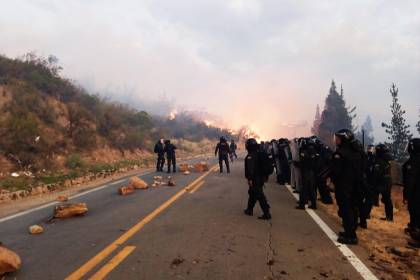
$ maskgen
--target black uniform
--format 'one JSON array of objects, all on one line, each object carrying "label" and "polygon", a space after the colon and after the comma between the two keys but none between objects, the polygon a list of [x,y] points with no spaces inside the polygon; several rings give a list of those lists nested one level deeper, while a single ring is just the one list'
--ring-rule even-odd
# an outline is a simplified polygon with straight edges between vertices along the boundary
[{"label": "black uniform", "polygon": [[407,231],[411,234],[412,237],[420,241],[420,139],[416,138],[410,140],[409,145],[410,158],[408,160],[403,166],[404,199],[408,204],[408,209],[410,216],[410,221],[408,225]]},{"label": "black uniform", "polygon": [[375,192],[381,195],[381,200],[385,206],[386,220],[391,221],[393,220],[393,206],[391,196],[391,189],[392,185],[391,174],[390,158],[387,154],[379,153],[377,151],[375,158],[374,164],[372,172],[372,179],[374,187]]},{"label": "black uniform", "polygon": [[215,151],[215,155],[219,154],[219,161],[220,173],[223,173],[223,161],[225,162],[227,170],[227,173],[230,173],[229,158],[229,156],[231,152],[229,146],[229,145],[224,138],[221,138],[219,143],[217,145]]},{"label": "black uniform", "polygon": [[248,203],[245,212],[248,215],[252,215],[254,207],[257,201],[258,201],[262,210],[264,214],[262,217],[271,218],[269,211],[270,206],[269,205],[264,194],[263,189],[265,182],[269,179],[264,169],[265,162],[269,161],[267,154],[263,152],[259,151],[253,151],[249,152],[245,159],[245,176],[248,181],[249,187],[248,193],[249,195]]},{"label": "black uniform", "polygon": [[331,172],[331,178],[334,183],[336,199],[339,209],[339,215],[342,219],[344,231],[343,235],[339,239],[339,243],[344,239],[346,240],[342,243],[357,243],[357,238],[356,233],[358,212],[361,202],[360,190],[363,182],[363,158],[358,144],[357,146],[353,139],[353,142],[345,142],[341,144],[333,155],[330,168]]},{"label": "black uniform", "polygon": [[230,149],[231,155],[232,160],[233,160],[233,156],[236,158],[234,159],[238,159],[238,157],[236,153],[237,147],[236,143],[232,141],[230,145]]},{"label": "black uniform", "polygon": [[171,143],[170,142],[168,139],[167,141],[165,141],[164,151],[166,154],[168,170],[168,171],[166,172],[171,173],[171,165],[173,168],[173,172],[176,172],[176,152],[177,147]]},{"label": "black uniform", "polygon": [[312,201],[311,202],[310,208],[316,209],[317,196],[316,189],[316,171],[319,170],[319,155],[316,150],[313,144],[306,143],[300,150],[300,161],[296,163],[301,170],[303,187],[299,195],[299,204],[298,209],[305,209],[305,205],[308,200]]},{"label": "black uniform", "polygon": [[155,145],[154,149],[154,153],[158,154],[157,155],[157,160],[156,169],[158,172],[163,171],[163,167],[165,162],[164,153],[164,146],[160,139]]},{"label": "black uniform", "polygon": [[319,155],[319,163],[317,167],[316,174],[316,186],[318,189],[321,199],[321,201],[325,204],[332,204],[333,202],[331,195],[330,190],[326,184],[326,180],[323,178],[322,173],[324,169],[328,168],[328,164],[330,161],[333,153],[329,147],[317,141],[316,144],[316,148],[317,152]]}]

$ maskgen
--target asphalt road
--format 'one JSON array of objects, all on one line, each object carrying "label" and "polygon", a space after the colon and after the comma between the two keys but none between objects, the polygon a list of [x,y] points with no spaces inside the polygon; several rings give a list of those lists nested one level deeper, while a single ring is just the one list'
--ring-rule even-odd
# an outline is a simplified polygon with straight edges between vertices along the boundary
[{"label": "asphalt road", "polygon": [[[52,213],[53,205],[0,223],[0,241],[20,255],[23,261],[22,269],[16,273],[8,275],[5,279],[140,279],[374,279],[373,275],[360,273],[360,265],[371,266],[364,252],[356,246],[349,247],[355,255],[346,258],[342,248],[333,243],[309,212],[293,209],[297,201],[286,187],[277,185],[271,179],[265,190],[271,207],[273,219],[269,221],[258,220],[256,216],[261,213],[258,204],[253,217],[245,216],[243,211],[247,198],[247,186],[243,176],[243,161],[235,161],[231,174],[220,174],[216,168],[207,173],[186,175],[175,174],[176,187],[160,187],[136,192],[127,196],[119,196],[116,191],[125,181],[111,182],[104,188],[70,200],[70,202],[86,202],[90,210],[85,216],[45,223]],[[28,235],[28,225],[41,224],[46,231],[39,235]],[[339,228],[320,212],[318,217],[335,231]],[[141,177],[150,182],[156,172]]]}]

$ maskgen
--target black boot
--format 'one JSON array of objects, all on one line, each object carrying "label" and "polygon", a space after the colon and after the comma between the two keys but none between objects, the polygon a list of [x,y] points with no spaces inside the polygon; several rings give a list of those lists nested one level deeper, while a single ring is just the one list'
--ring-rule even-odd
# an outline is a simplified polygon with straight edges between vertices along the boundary
[{"label": "black boot", "polygon": [[253,211],[248,209],[244,209],[244,214],[249,216],[253,216]]},{"label": "black boot", "polygon": [[347,237],[344,232],[344,234],[339,236],[337,242],[341,243],[342,244],[354,245],[358,244],[358,240],[357,237]]},{"label": "black boot", "polygon": [[271,218],[271,214],[267,213],[263,214],[262,216],[258,217],[258,219],[265,220],[270,220]]}]

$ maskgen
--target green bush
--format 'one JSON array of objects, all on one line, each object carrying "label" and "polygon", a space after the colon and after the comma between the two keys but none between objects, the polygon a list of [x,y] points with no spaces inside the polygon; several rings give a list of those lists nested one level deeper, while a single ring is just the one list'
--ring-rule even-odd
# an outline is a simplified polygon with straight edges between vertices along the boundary
[{"label": "green bush", "polygon": [[31,185],[32,179],[23,177],[13,178],[14,177],[10,177],[0,180],[0,187],[1,189],[5,189],[11,191],[24,190],[29,189],[30,185]]},{"label": "green bush", "polygon": [[85,163],[82,158],[79,154],[72,154],[68,156],[65,163],[66,167],[70,169],[74,169],[78,168],[80,169],[84,167],[85,165]]}]

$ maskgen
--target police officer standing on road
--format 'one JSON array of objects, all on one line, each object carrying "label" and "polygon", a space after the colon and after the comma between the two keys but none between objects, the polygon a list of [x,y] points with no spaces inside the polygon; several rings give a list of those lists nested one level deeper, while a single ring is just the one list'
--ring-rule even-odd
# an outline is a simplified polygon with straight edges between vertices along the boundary
[{"label": "police officer standing on road", "polygon": [[217,145],[215,149],[215,156],[219,155],[219,161],[220,173],[223,173],[223,161],[224,161],[226,165],[227,173],[230,173],[229,158],[229,156],[231,152],[229,146],[229,145],[224,137],[220,137],[220,141]]},{"label": "police officer standing on road", "polygon": [[154,151],[155,154],[156,152],[157,156],[157,161],[156,168],[157,172],[159,172],[163,171],[163,167],[165,162],[164,153],[164,141],[165,140],[161,139],[155,144]]},{"label": "police officer standing on road", "polygon": [[266,153],[259,151],[260,147],[255,139],[251,138],[246,141],[246,150],[249,152],[245,159],[245,176],[248,182],[249,189],[248,192],[249,196],[247,208],[244,211],[245,214],[251,216],[253,215],[253,209],[257,201],[258,201],[263,212],[263,215],[258,218],[260,219],[267,220],[271,219],[271,215],[269,209],[270,207],[268,203],[264,194],[263,189],[264,185],[268,180],[269,175],[273,173],[273,164]]},{"label": "police officer standing on road", "polygon": [[337,241],[344,244],[358,244],[357,234],[356,236],[358,203],[360,202],[360,191],[363,181],[363,174],[364,170],[363,157],[362,153],[364,153],[363,149],[354,138],[354,134],[349,129],[342,129],[335,133],[335,143],[337,148],[335,153],[333,155],[330,168],[330,177],[334,184],[336,199],[339,209],[339,215],[342,219],[342,221],[344,232],[340,232],[339,237]]},{"label": "police officer standing on road", "polygon": [[231,157],[232,163],[233,161],[233,157],[235,157],[235,159],[238,159],[238,157],[236,153],[237,147],[237,145],[233,139],[232,138],[230,145]]},{"label": "police officer standing on road", "polygon": [[372,173],[372,179],[376,193],[381,195],[381,200],[385,206],[385,211],[386,217],[382,220],[393,221],[393,206],[391,196],[392,181],[391,178],[391,169],[390,160],[392,160],[391,156],[387,148],[384,144],[380,144],[375,147],[375,159],[373,168]]},{"label": "police officer standing on road", "polygon": [[170,142],[170,140],[165,140],[164,152],[166,153],[168,170],[168,171],[166,172],[171,173],[171,166],[172,164],[174,174],[176,171],[176,151],[177,147]]},{"label": "police officer standing on road", "polygon": [[408,204],[408,209],[410,216],[410,221],[407,228],[406,228],[405,232],[411,235],[411,237],[417,241],[416,247],[420,247],[420,138],[414,138],[409,141],[407,148],[408,152],[410,156],[407,162],[403,166],[403,173],[404,195],[404,202]]}]

